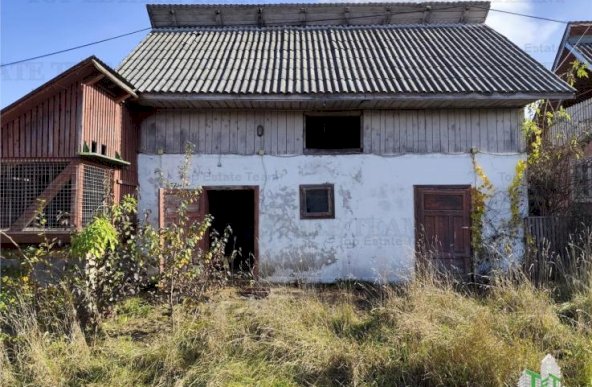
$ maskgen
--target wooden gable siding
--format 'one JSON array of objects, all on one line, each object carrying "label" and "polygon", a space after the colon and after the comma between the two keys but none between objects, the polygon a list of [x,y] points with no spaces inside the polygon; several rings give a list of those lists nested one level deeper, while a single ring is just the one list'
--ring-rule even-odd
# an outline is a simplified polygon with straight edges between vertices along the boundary
[{"label": "wooden gable siding", "polygon": [[73,82],[35,104],[23,110],[15,117],[8,121],[2,120],[0,140],[0,157],[4,159],[13,158],[56,158],[73,157],[76,153],[76,132],[81,113],[82,94],[80,82]]},{"label": "wooden gable siding", "polygon": [[549,140],[555,144],[564,144],[574,138],[574,137],[579,138],[592,134],[592,98],[588,99],[573,105],[565,109],[571,119],[568,119],[559,120],[550,127],[548,132]]},{"label": "wooden gable siding", "polygon": [[442,109],[438,110],[377,110],[365,112],[363,122],[363,135],[364,151],[368,153],[381,154],[422,153],[464,153],[475,147],[482,152],[508,153],[524,151],[524,142],[522,138],[521,125],[524,118],[522,109]]},{"label": "wooden gable siding", "polygon": [[[195,145],[195,152],[206,154],[228,153],[235,154],[254,154],[263,149],[266,154],[302,154],[304,117],[302,112],[274,111],[185,111],[163,111],[149,117],[143,121],[141,127],[142,139],[140,151],[144,153],[184,153],[184,147],[187,141]],[[264,126],[264,134],[261,138],[256,134],[258,125]]]},{"label": "wooden gable siding", "polygon": [[116,101],[104,91],[94,85],[84,85],[84,110],[82,128],[83,128],[82,139],[82,144],[86,143],[89,148],[91,148],[92,142],[96,142],[97,146],[96,153],[101,153],[101,146],[106,144],[107,150],[106,156],[115,157],[116,152],[121,153],[122,115],[122,105]]},{"label": "wooden gable siding", "polygon": [[[523,118],[523,109],[504,108],[500,109],[444,109],[422,110],[366,110],[362,112],[363,147],[364,153],[383,154],[424,153],[466,153],[473,147],[485,152],[513,153],[524,151],[524,145],[520,129]],[[255,154],[260,150],[272,155],[303,154],[305,117],[306,111],[187,110],[162,110],[142,121],[140,152],[151,154],[178,154],[184,152],[184,144],[188,141],[195,145],[195,152],[205,154]],[[258,137],[256,133],[258,125],[264,126],[264,136]]]}]

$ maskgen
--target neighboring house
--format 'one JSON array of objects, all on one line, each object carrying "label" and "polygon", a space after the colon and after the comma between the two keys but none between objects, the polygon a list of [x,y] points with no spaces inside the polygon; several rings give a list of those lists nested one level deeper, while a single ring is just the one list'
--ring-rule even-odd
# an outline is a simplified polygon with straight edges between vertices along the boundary
[{"label": "neighboring house", "polygon": [[575,138],[589,142],[584,151],[584,159],[573,161],[573,192],[572,197],[576,203],[583,204],[592,213],[592,167],[592,21],[575,21],[568,24],[564,33],[552,70],[559,76],[565,79],[572,70],[572,62],[577,61],[588,68],[588,77],[574,77],[574,86],[577,90],[574,98],[562,100],[556,105],[564,108],[571,118],[570,120],[564,120],[552,126],[548,132],[550,139],[553,143],[560,144],[567,140]]},{"label": "neighboring house", "polygon": [[511,216],[507,190],[514,176],[516,164],[526,156],[520,128],[525,105],[538,99],[571,99],[573,90],[503,36],[485,25],[489,2],[419,3],[208,5],[148,5],[153,30],[123,62],[117,71],[132,86],[137,97],[125,103],[132,112],[139,111],[138,177],[140,210],[150,211],[149,222],[164,224],[175,220],[178,199],[176,191],[162,187],[157,170],[176,182],[187,143],[194,145],[190,175],[191,187],[205,187],[199,206],[191,208],[191,217],[213,214],[217,230],[230,223],[242,254],[241,262],[253,267],[261,278],[277,281],[301,280],[327,282],[349,278],[399,280],[413,273],[416,245],[423,234],[428,242],[438,241],[434,262],[468,275],[476,269],[471,246],[471,188],[480,183],[474,165],[481,167],[497,191],[488,208],[486,236]]},{"label": "neighboring house", "polygon": [[[104,206],[107,197],[113,193],[116,201],[122,195],[136,191],[137,183],[136,155],[138,131],[130,115],[122,106],[123,101],[131,97],[137,97],[129,83],[97,58],[91,56],[5,108],[1,110],[0,163],[0,228],[3,232],[2,243],[7,243],[6,234],[18,243],[36,243],[40,241],[39,230],[46,226],[48,236],[66,242],[73,230],[79,229],[91,220],[97,210]],[[40,209],[48,224],[42,226],[36,218]]]}]

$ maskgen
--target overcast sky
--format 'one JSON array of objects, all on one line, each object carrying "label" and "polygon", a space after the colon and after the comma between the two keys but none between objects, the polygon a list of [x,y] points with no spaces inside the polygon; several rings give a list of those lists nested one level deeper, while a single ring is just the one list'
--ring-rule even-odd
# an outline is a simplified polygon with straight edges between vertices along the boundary
[{"label": "overcast sky", "polygon": [[[162,3],[166,1],[126,0],[2,0],[0,15],[1,62],[6,63],[63,49],[148,27],[149,21],[145,7],[146,3]],[[492,9],[504,10],[563,20],[592,20],[592,8],[590,0],[494,0],[487,21],[489,25],[505,35],[541,63],[550,68],[565,28],[564,24],[520,17],[497,12]],[[121,61],[148,32],[144,32],[59,55],[1,68],[0,106],[4,107],[86,57],[96,55],[112,67],[116,67]],[[184,0],[171,1],[171,3],[198,3]],[[246,3],[263,2],[279,2],[275,1],[246,1]],[[238,0],[231,3],[245,2]]]}]

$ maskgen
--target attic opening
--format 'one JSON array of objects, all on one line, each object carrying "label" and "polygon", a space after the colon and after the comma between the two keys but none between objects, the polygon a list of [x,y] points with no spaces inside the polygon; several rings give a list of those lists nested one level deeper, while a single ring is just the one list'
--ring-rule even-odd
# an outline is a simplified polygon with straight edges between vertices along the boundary
[{"label": "attic opening", "polygon": [[323,115],[318,115],[307,115],[305,118],[305,150],[312,153],[317,152],[345,152],[358,153],[362,151],[361,130],[361,119],[360,115],[335,115],[331,114]]}]

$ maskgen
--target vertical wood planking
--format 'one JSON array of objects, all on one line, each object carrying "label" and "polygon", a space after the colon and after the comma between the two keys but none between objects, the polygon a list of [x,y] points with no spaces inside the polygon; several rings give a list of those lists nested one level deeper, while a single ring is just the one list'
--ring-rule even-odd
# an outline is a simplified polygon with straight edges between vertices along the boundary
[{"label": "vertical wood planking", "polygon": [[31,118],[32,112],[30,111],[26,113],[25,114],[25,124],[24,128],[25,142],[24,155],[25,153],[26,157],[30,157],[31,151]]},{"label": "vertical wood planking", "polygon": [[488,116],[485,109],[478,109],[479,115],[480,142],[479,149],[482,151],[490,151],[488,144]]},{"label": "vertical wood planking", "polygon": [[191,146],[192,153],[196,153],[196,144],[192,140],[191,135],[190,124],[191,116],[190,112],[184,111],[181,115],[181,121],[180,136],[182,152],[185,152],[185,148],[189,143]]},{"label": "vertical wood planking", "polygon": [[246,137],[246,154],[252,154],[256,153],[255,145],[256,129],[256,125],[253,113],[251,112],[245,112],[245,123],[246,129],[245,127]]},{"label": "vertical wood planking", "polygon": [[487,114],[487,111],[483,110],[486,122],[486,135],[487,141],[485,145],[488,151],[493,152],[498,152],[499,150],[497,138],[497,115]]},{"label": "vertical wood planking", "polygon": [[475,148],[479,148],[481,147],[480,140],[480,135],[481,131],[480,129],[479,112],[480,111],[471,109],[469,113],[471,117],[472,142],[471,147]]},{"label": "vertical wood planking", "polygon": [[372,153],[380,154],[381,148],[381,138],[380,117],[379,112],[373,111],[370,115],[371,124],[372,130]]},{"label": "vertical wood planking", "polygon": [[156,136],[155,141],[155,153],[164,152],[166,147],[166,115],[163,115],[160,120],[155,120],[154,124]]},{"label": "vertical wood planking", "polygon": [[284,112],[279,112],[276,117],[277,117],[277,149],[276,154],[287,154],[287,118],[288,114]]},{"label": "vertical wood planking", "polygon": [[285,112],[286,126],[286,150],[285,154],[291,155],[295,153],[295,139],[294,116],[294,112]]},{"label": "vertical wood planking", "polygon": [[[423,110],[366,110],[362,116],[362,143],[365,153],[386,154],[435,152],[440,153],[451,153],[468,152],[472,146],[484,152],[518,152],[519,130],[518,118],[521,114],[519,109],[427,109]],[[150,146],[152,137],[158,145],[163,141],[174,142],[176,146],[167,146],[165,152],[183,153],[182,142],[184,138],[196,139],[197,152],[209,154],[223,153],[240,154],[256,154],[260,148],[267,154],[301,154],[304,146],[304,116],[302,111],[222,111],[211,110],[207,111],[165,111],[157,113],[142,123],[143,146],[150,152],[156,152],[158,147]],[[263,125],[265,134],[261,138],[256,135],[257,125]]]},{"label": "vertical wood planking", "polygon": [[372,144],[372,129],[371,114],[363,114],[362,117],[363,145],[363,149],[364,153],[373,153]]},{"label": "vertical wood planking", "polygon": [[424,115],[425,124],[426,142],[425,152],[432,153],[434,148],[433,143],[433,117],[432,119],[433,113],[430,111],[426,111]]},{"label": "vertical wood planking", "polygon": [[231,127],[230,122],[231,120],[229,112],[225,112],[221,114],[220,137],[220,153],[226,153],[224,154],[230,153],[230,147]]},{"label": "vertical wood planking", "polygon": [[211,153],[216,153],[214,154],[222,153],[222,126],[223,114],[213,114],[212,127],[212,149]]},{"label": "vertical wood planking", "polygon": [[294,118],[293,128],[295,139],[295,154],[303,154],[304,146],[304,114],[301,112],[296,112],[292,114]]},{"label": "vertical wood planking", "polygon": [[383,121],[382,119],[384,130],[383,128],[384,134],[383,148],[382,152],[385,154],[391,154],[395,153],[394,148],[394,143],[393,139],[394,135],[394,125],[393,123],[394,119],[394,115],[392,111],[382,111]]},{"label": "vertical wood planking", "polygon": [[205,152],[206,154],[210,153],[214,153],[212,151],[213,147],[212,147],[213,125],[213,114],[211,111],[207,111],[205,115]]},{"label": "vertical wood planking", "polygon": [[272,154],[273,148],[273,142],[277,136],[272,134],[273,130],[272,124],[274,119],[272,118],[273,112],[267,111],[264,116],[265,116],[264,121],[264,136],[262,137],[264,141],[264,146],[265,154]]},{"label": "vertical wood planking", "polygon": [[440,153],[449,153],[449,131],[448,118],[447,111],[440,109],[438,112],[440,135]]},{"label": "vertical wood planking", "polygon": [[513,131],[516,135],[517,139],[516,140],[516,146],[519,151],[523,151],[526,149],[526,145],[524,136],[522,134],[522,125],[524,121],[524,114],[523,110],[518,110],[513,113],[516,115],[516,119],[517,121],[515,129]]},{"label": "vertical wood planking", "polygon": [[243,155],[248,154],[247,149],[247,113],[240,111],[242,112],[236,112],[236,119],[237,141],[238,153]]},{"label": "vertical wood planking", "polygon": [[393,116],[392,139],[392,154],[396,154],[401,152],[400,147],[400,141],[401,119],[401,111],[394,111],[392,115]]},{"label": "vertical wood planking", "polygon": [[255,129],[255,152],[258,152],[262,150],[265,151],[265,135],[261,136],[257,136],[256,134],[256,130],[257,126],[261,125],[265,126],[265,117],[264,113],[260,112],[255,112],[251,114],[253,114],[253,118]]},{"label": "vertical wood planking", "polygon": [[55,155],[59,155],[60,138],[59,134],[60,130],[60,114],[61,116],[59,93],[52,98],[54,102],[54,108],[53,123],[52,125],[53,129],[50,134],[50,136],[52,139],[54,146],[52,154]]}]

